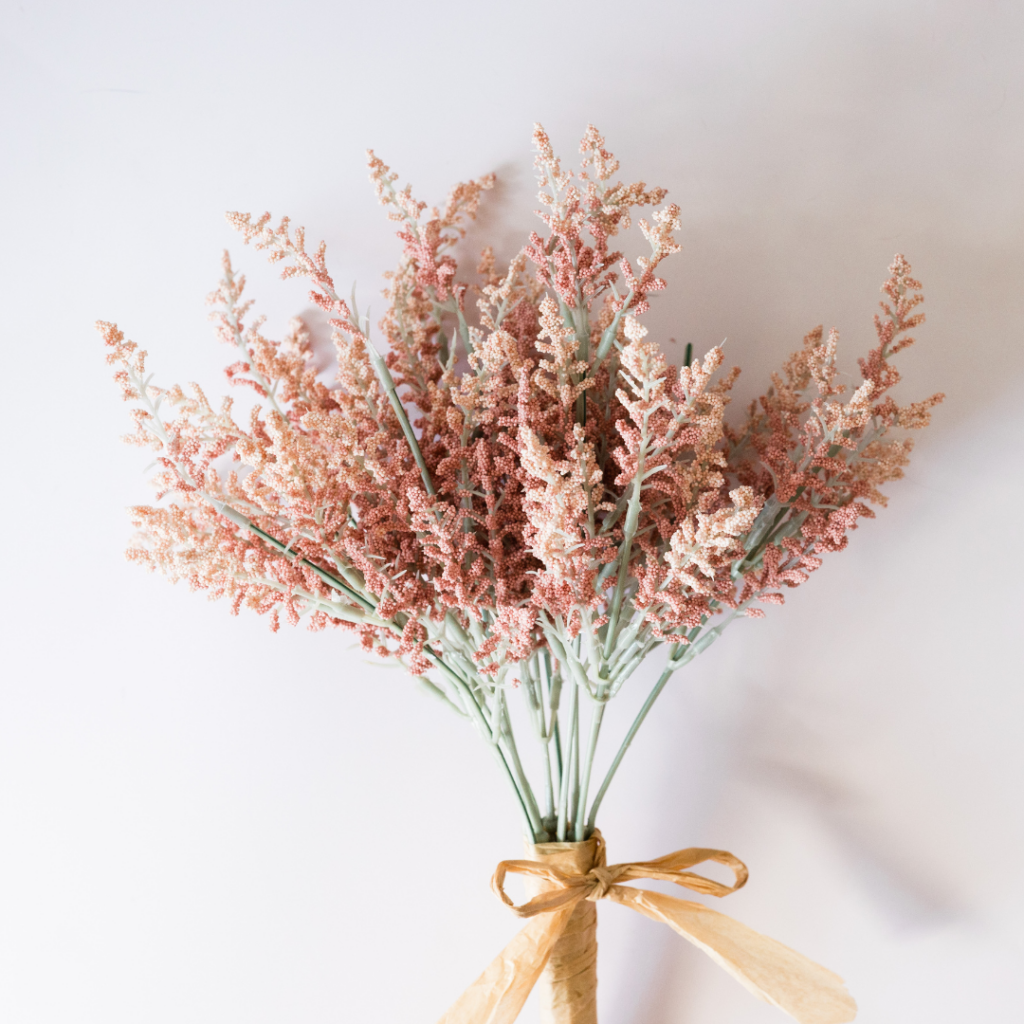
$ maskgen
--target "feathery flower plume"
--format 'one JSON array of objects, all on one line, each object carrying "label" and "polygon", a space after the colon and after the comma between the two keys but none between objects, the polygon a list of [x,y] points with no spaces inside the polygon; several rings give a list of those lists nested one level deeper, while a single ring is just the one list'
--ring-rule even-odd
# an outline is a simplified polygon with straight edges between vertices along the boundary
[{"label": "feathery flower plume", "polygon": [[[123,397],[133,405],[130,441],[155,451],[157,503],[129,510],[139,536],[127,557],[270,621],[351,630],[365,650],[402,662],[427,690],[478,728],[511,786],[532,842],[589,837],[605,792],[640,724],[671,675],[708,646],[736,616],[760,617],[822,564],[822,554],[842,550],[871,504],[884,505],[883,485],[902,476],[912,446],[904,431],[922,428],[942,395],[900,407],[891,392],[900,377],[891,358],[912,343],[922,295],[905,258],[895,256],[876,328],[879,345],[860,361],[862,382],[848,395],[836,371],[837,333],[814,329],[737,426],[724,419],[737,370],[723,373],[721,347],[677,369],[640,323],[654,295],[666,287],[658,267],[678,250],[679,210],[659,187],[616,181],[619,164],[592,125],[583,137],[579,171],[564,169],[542,127],[534,131],[541,223],[505,268],[485,249],[475,279],[459,262],[458,246],[494,176],[456,185],[442,208],[427,208],[371,150],[370,179],[402,242],[402,259],[388,278],[380,355],[354,303],[341,298],[327,265],[324,242],[309,251],[304,230],[269,215],[228,214],[229,223],[290,277],[306,278],[312,300],[330,317],[339,370],[330,384],[316,375],[307,327],[296,318],[280,341],[266,336],[227,254],[211,303],[217,336],[233,349],[226,380],[255,393],[256,403],[240,424],[227,397],[215,408],[198,386],[159,388],[146,369],[146,355],[113,324],[99,324]],[[605,708],[645,658],[663,646],[667,664],[593,795],[591,775]],[[543,777],[530,781],[522,765],[508,708],[511,689],[520,691],[543,753]],[[611,243],[636,220],[649,251],[629,259]]]}]

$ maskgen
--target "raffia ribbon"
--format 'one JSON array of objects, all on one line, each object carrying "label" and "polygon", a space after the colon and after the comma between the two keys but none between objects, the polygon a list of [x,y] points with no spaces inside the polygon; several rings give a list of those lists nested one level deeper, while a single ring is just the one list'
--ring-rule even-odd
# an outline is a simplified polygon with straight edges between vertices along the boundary
[{"label": "raffia ribbon", "polygon": [[[702,950],[760,999],[778,1007],[801,1024],[843,1024],[854,1019],[857,1007],[839,976],[787,947],[704,905],[620,884],[639,879],[669,881],[696,892],[721,897],[740,889],[748,879],[747,867],[727,851],[697,848],[685,849],[651,861],[606,866],[603,839],[595,832],[598,849],[594,867],[584,874],[571,874],[543,862],[522,860],[500,862],[492,879],[492,888],[509,908],[529,921],[440,1020],[438,1024],[511,1024],[516,1020],[576,906],[583,900],[609,899],[664,923]],[[546,890],[518,907],[504,891],[505,877],[511,873],[527,875],[546,884]],[[685,869],[711,860],[733,869],[735,879],[730,887]]]}]

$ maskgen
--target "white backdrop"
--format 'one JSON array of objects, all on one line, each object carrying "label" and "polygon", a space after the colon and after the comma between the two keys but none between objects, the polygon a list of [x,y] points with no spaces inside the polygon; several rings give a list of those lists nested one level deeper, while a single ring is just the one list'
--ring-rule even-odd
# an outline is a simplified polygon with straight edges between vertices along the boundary
[{"label": "white backdrop", "polygon": [[[142,454],[117,443],[128,425],[91,322],[112,318],[148,349],[163,382],[197,380],[219,394],[228,353],[214,342],[203,302],[229,245],[275,327],[308,307],[301,284],[281,284],[224,224],[224,209],[285,212],[328,242],[336,277],[373,296],[398,247],[365,179],[362,150],[371,145],[427,198],[441,200],[451,182],[494,169],[501,177],[471,240],[496,237],[506,255],[532,224],[530,125],[540,119],[570,158],[588,120],[602,128],[628,176],[666,185],[683,210],[682,252],[648,322],[701,352],[727,335],[727,358],[744,366],[744,399],[817,322],[842,328],[848,365],[872,343],[870,318],[893,251],[905,251],[925,285],[929,321],[903,362],[905,397],[948,392],[889,508],[767,621],[740,623],[667,691],[608,797],[602,823],[613,860],[649,858],[689,844],[730,848],[751,865],[752,882],[722,908],[844,974],[868,1024],[1020,1022],[1024,844],[1021,620],[1023,415],[1024,7],[1008,1],[644,2],[397,3],[123,3],[5,0],[0,5],[4,402],[2,682],[0,686],[0,1019],[7,1024],[251,1024],[433,1021],[518,927],[486,889],[495,861],[519,853],[518,819],[478,738],[397,672],[367,662],[339,635],[268,629],[123,563],[127,505],[148,499]],[[669,932],[616,907],[601,907],[601,999],[603,1024],[756,1024],[780,1019]],[[625,705],[610,713],[610,729],[629,721]]]}]

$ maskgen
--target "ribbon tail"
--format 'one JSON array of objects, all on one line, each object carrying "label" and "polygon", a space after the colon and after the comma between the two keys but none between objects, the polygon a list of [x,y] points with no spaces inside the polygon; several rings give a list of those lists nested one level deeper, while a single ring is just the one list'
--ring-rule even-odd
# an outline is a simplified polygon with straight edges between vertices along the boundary
[{"label": "ribbon tail", "polygon": [[538,915],[530,920],[442,1017],[437,1024],[513,1024],[544,969],[552,949],[565,927],[574,909],[574,904],[558,911]]},{"label": "ribbon tail", "polygon": [[801,1024],[843,1024],[854,1019],[858,1007],[839,976],[780,943],[757,932],[734,919],[700,904],[630,887],[612,886],[607,894],[608,898],[664,923],[702,950],[758,997],[784,1011]]}]

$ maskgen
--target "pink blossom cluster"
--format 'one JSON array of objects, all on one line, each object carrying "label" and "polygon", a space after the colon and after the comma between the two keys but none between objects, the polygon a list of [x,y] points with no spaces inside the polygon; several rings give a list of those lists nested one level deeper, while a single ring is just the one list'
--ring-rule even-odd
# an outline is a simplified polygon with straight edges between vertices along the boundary
[{"label": "pink blossom cluster", "polygon": [[[877,324],[878,344],[860,363],[862,380],[848,395],[836,368],[837,332],[811,331],[740,424],[726,424],[725,412],[738,370],[722,373],[721,346],[683,367],[672,366],[640,321],[653,295],[665,287],[659,264],[678,250],[679,212],[662,189],[616,181],[618,164],[593,126],[583,137],[579,170],[565,170],[540,126],[534,132],[542,225],[506,267],[486,248],[474,275],[458,259],[459,243],[494,177],[457,185],[442,208],[427,209],[371,151],[368,165],[377,196],[397,226],[404,253],[384,292],[389,306],[378,326],[388,351],[380,356],[354,303],[342,298],[328,269],[324,243],[309,251],[303,229],[233,212],[228,221],[290,277],[308,278],[312,299],[330,318],[339,371],[331,384],[317,377],[306,325],[295,319],[283,340],[266,337],[227,255],[212,303],[218,336],[235,350],[226,377],[258,396],[245,422],[235,421],[230,397],[214,408],[200,388],[158,388],[146,373],[146,355],[113,324],[99,324],[125,398],[135,404],[132,442],[157,452],[159,503],[130,510],[140,534],[128,557],[270,619],[355,630],[365,649],[401,660],[438,694],[500,738],[504,690],[525,683],[549,740],[559,705],[551,687],[565,678],[598,703],[609,699],[655,646],[668,642],[675,665],[719,635],[723,614],[757,616],[820,566],[822,553],[841,550],[871,503],[885,504],[880,486],[901,476],[912,445],[900,428],[922,428],[941,395],[901,408],[890,393],[899,378],[891,357],[912,343],[922,297],[905,258],[895,256]],[[635,217],[649,251],[631,260],[613,246]],[[532,831],[544,835],[556,801]]]}]

